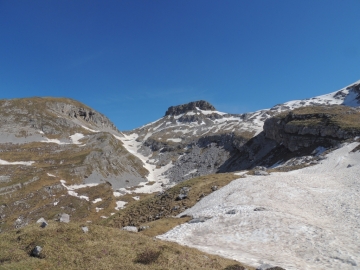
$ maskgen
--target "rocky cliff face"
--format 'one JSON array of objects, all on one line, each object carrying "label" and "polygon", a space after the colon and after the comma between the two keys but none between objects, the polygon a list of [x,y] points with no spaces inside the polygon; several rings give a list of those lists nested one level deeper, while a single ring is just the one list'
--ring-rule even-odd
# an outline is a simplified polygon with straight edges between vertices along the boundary
[{"label": "rocky cliff face", "polygon": [[187,112],[193,111],[197,109],[208,111],[215,111],[215,107],[206,101],[202,100],[198,101],[192,102],[186,104],[175,106],[173,106],[169,107],[165,114],[165,116],[172,115],[174,116],[186,113]]},{"label": "rocky cliff face", "polygon": [[333,146],[340,141],[348,139],[360,135],[360,126],[358,125],[360,118],[360,114],[358,110],[350,107],[333,105],[334,106],[322,106],[302,108],[297,109],[289,113],[276,116],[265,121],[264,130],[266,137],[272,139],[288,148],[290,151],[294,151],[311,146],[315,144],[321,144],[325,146]]}]

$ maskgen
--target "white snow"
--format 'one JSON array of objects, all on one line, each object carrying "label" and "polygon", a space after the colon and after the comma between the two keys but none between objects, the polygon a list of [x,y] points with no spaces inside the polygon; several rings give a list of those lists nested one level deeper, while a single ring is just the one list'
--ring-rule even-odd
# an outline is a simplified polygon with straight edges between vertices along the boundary
[{"label": "white snow", "polygon": [[139,199],[140,201],[140,197],[139,196],[136,196],[132,197],[133,199],[138,201]]},{"label": "white snow", "polygon": [[118,192],[113,192],[114,197],[119,197],[123,195],[122,193]]},{"label": "white snow", "polygon": [[125,148],[132,154],[139,158],[143,162],[144,166],[149,172],[147,179],[149,181],[153,181],[156,183],[152,185],[145,185],[148,182],[142,182],[138,184],[144,186],[137,189],[133,190],[133,192],[138,193],[150,193],[162,190],[161,184],[165,184],[169,182],[169,179],[162,174],[171,167],[173,166],[171,162],[165,166],[158,168],[153,164],[148,163],[150,156],[145,156],[138,151],[143,143],[136,141],[138,134],[134,133],[126,136],[125,133],[123,138],[113,135],[122,142]]},{"label": "white snow", "polygon": [[36,162],[34,161],[24,161],[10,162],[0,159],[0,165],[23,165],[30,166],[34,163]]},{"label": "white snow", "polygon": [[55,175],[48,173],[46,174],[51,177],[57,177]]},{"label": "white snow", "polygon": [[117,201],[116,203],[117,207],[116,205],[115,210],[119,210],[125,208],[125,206],[127,203],[128,202],[121,201]]},{"label": "white snow", "polygon": [[104,209],[105,208],[100,208],[96,207],[95,209],[97,213],[98,212]]},{"label": "white snow", "polygon": [[69,136],[73,144],[82,144],[78,141],[83,138],[84,138],[84,135],[80,133],[76,133],[73,135]]},{"label": "white snow", "polygon": [[95,133],[99,132],[101,131],[91,129],[85,126],[81,125],[81,127],[87,130]]},{"label": "white snow", "polygon": [[102,198],[97,198],[93,200],[92,203],[94,204],[102,201]]},{"label": "white snow", "polygon": [[82,188],[89,187],[97,186],[99,184],[95,183],[85,184],[76,185],[72,185],[68,186],[65,184],[67,182],[64,180],[60,180],[61,184],[68,190],[68,194],[72,196],[77,197],[81,199],[85,199],[85,200],[89,201],[89,197],[82,195],[79,196],[77,192],[74,191],[74,190]]},{"label": "white snow", "polygon": [[[280,266],[287,269],[359,269],[360,265],[360,159],[360,152],[350,153],[359,143],[352,143],[343,146],[327,155],[326,159],[319,164],[299,170],[282,173],[273,173],[268,176],[249,176],[233,181],[228,185],[204,198],[192,208],[186,210],[183,214],[193,215],[194,217],[207,216],[212,218],[203,223],[189,224],[183,224],[157,238],[173,241],[211,253],[234,259],[254,266],[258,266],[263,263]],[[264,207],[266,211],[253,211],[257,207]],[[235,214],[226,214],[230,210],[235,210]]]},{"label": "white snow", "polygon": [[183,140],[180,138],[170,138],[166,140],[169,141],[176,142],[180,142]]}]

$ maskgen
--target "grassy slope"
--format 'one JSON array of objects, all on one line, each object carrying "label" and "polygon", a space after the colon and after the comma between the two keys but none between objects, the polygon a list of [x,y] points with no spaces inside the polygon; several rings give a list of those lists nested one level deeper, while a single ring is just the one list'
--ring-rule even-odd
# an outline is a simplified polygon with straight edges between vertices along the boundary
[{"label": "grassy slope", "polygon": [[[228,266],[237,262],[216,256],[203,253],[195,249],[181,246],[174,243],[160,241],[143,235],[127,232],[117,229],[94,225],[88,225],[89,233],[83,233],[80,223],[66,223],[50,222],[48,226],[43,229],[37,224],[30,225],[22,229],[0,234],[0,269],[124,269],[128,270],[137,269],[224,269]],[[30,257],[29,253],[37,244],[43,248],[40,258]]]},{"label": "grassy slope", "polygon": [[[335,105],[331,106],[313,106],[303,107],[296,109],[291,112],[295,115],[306,115],[325,114],[328,116],[326,119],[327,120],[315,117],[309,117],[309,119],[291,121],[290,123],[298,125],[310,126],[323,125],[330,125],[337,126],[345,130],[355,130],[360,131],[360,112],[357,110],[351,107],[340,105]],[[277,115],[278,118],[285,118],[288,114],[288,112]]]}]

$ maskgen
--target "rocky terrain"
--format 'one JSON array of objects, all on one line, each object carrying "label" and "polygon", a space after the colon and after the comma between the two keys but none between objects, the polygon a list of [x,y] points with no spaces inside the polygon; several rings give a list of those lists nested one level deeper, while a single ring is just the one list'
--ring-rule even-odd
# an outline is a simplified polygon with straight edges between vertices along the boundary
[{"label": "rocky terrain", "polygon": [[[301,155],[309,155],[320,145],[326,147],[352,136],[356,133],[344,130],[336,126],[335,122],[331,120],[335,114],[340,118],[344,115],[356,115],[357,111],[350,108],[341,107],[337,109],[333,106],[340,105],[356,107],[360,104],[360,81],[344,88],[329,94],[303,100],[290,101],[283,104],[279,104],[269,109],[260,110],[252,113],[236,114],[229,114],[217,111],[214,106],[205,101],[200,101],[169,107],[164,116],[156,121],[141,127],[125,133],[128,138],[128,145],[133,146],[132,150],[135,155],[141,156],[144,162],[150,166],[161,175],[161,183],[174,184],[198,176],[214,173],[248,169],[259,165],[270,166],[275,163]],[[302,127],[300,119],[290,119],[290,117],[301,117],[294,113],[282,122],[283,128],[277,124],[280,117],[297,108],[309,108],[309,112],[306,116],[306,110],[301,112],[303,120]],[[320,121],[312,123],[313,126],[322,125],[320,137],[316,139],[318,132],[313,130],[308,120],[316,118]],[[332,139],[331,133],[336,131],[340,133]],[[294,153],[295,148],[302,151]],[[341,131],[349,135],[340,135]],[[320,114],[316,117],[316,109]],[[330,118],[325,120],[327,113]],[[286,136],[281,140],[277,137]],[[325,108],[329,107],[329,113]]]},{"label": "rocky terrain", "polygon": [[[86,190],[99,185],[104,186],[109,185],[113,189],[135,185],[144,180],[148,172],[143,166],[142,162],[126,150],[119,139],[123,136],[106,116],[76,101],[68,99],[44,98],[30,98],[26,99],[0,100],[0,229],[23,226],[43,216],[47,218],[56,218],[57,214],[67,210],[80,218],[87,218],[96,208],[89,200],[90,191]],[[97,208],[106,208],[115,203],[104,202],[96,204]],[[107,197],[115,201],[112,192]],[[81,188],[85,193],[74,191]],[[96,193],[106,193],[106,191],[100,191]]]},{"label": "rocky terrain", "polygon": [[[273,175],[319,166],[325,162],[326,156],[349,144],[354,147],[345,153],[357,152],[360,146],[356,145],[360,131],[360,81],[329,94],[303,100],[292,101],[252,113],[232,114],[217,111],[214,106],[203,100],[169,107],[162,118],[131,131],[120,132],[106,116],[74,100],[63,98],[36,98],[0,100],[0,233],[14,229],[19,230],[42,217],[51,221],[58,221],[65,214],[78,224],[95,223],[105,226],[135,230],[152,237],[166,232],[178,224],[209,224],[208,218],[217,223],[217,216],[224,220],[238,213],[236,203],[231,201],[232,210],[227,208],[226,196],[232,192],[225,187],[235,178],[247,176],[255,185],[272,187],[270,183],[254,181],[252,177],[263,176],[275,181]],[[167,234],[162,238],[191,245],[206,251],[208,247],[201,240],[197,243],[186,240],[185,234],[191,235],[193,231],[184,233],[177,231]],[[208,195],[219,200],[219,204],[207,214],[197,212],[197,205],[203,205]],[[269,201],[246,201],[247,208],[242,212],[248,215],[247,210],[264,213]],[[250,258],[256,257],[257,263],[252,263],[251,259],[235,257],[257,266],[261,265],[259,252],[251,254],[244,251]],[[357,263],[353,257],[341,254],[351,270]],[[304,265],[302,261],[291,263],[269,259],[272,265],[280,262],[285,266]],[[356,174],[356,169],[345,170],[355,164],[342,164],[341,180],[348,170]],[[344,201],[352,213],[356,215],[359,208],[351,206],[350,201]],[[233,257],[232,253],[227,253],[219,248],[222,256]],[[220,188],[229,191],[216,198]],[[285,181],[284,186],[290,185],[286,177],[278,176]],[[239,190],[244,198],[248,198],[245,190]],[[334,205],[329,221],[338,207]],[[274,255],[267,249],[266,257]],[[255,190],[250,197],[258,198]],[[175,215],[186,217],[182,219],[174,218]],[[346,160],[355,163],[352,156]],[[356,182],[350,182],[356,191]],[[310,222],[305,226],[317,226]],[[215,214],[220,209],[225,213]],[[294,250],[294,254],[304,251]],[[195,230],[200,236],[204,233]],[[326,265],[333,265],[331,260]],[[285,216],[293,214],[286,212]]]}]

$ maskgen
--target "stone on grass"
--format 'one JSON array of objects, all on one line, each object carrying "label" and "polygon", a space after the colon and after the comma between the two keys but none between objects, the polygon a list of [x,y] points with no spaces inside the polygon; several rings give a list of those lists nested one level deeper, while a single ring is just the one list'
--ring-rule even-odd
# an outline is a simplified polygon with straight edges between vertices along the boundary
[{"label": "stone on grass", "polygon": [[87,233],[89,231],[88,227],[84,226],[82,227],[81,228],[84,233]]},{"label": "stone on grass", "polygon": [[254,173],[254,175],[260,176],[264,176],[269,175],[269,173],[265,171],[257,170],[255,170]]},{"label": "stone on grass", "polygon": [[46,220],[44,218],[40,218],[36,223],[40,224],[41,229],[42,228],[45,228],[48,224]]},{"label": "stone on grass", "polygon": [[31,252],[31,256],[35,257],[39,257],[42,250],[43,249],[39,246],[36,246]]},{"label": "stone on grass", "polygon": [[70,219],[70,216],[68,214],[64,213],[62,214],[61,215],[59,220],[60,222],[69,223]]},{"label": "stone on grass", "polygon": [[126,226],[121,229],[123,230],[133,232],[138,232],[138,228],[134,226]]}]

